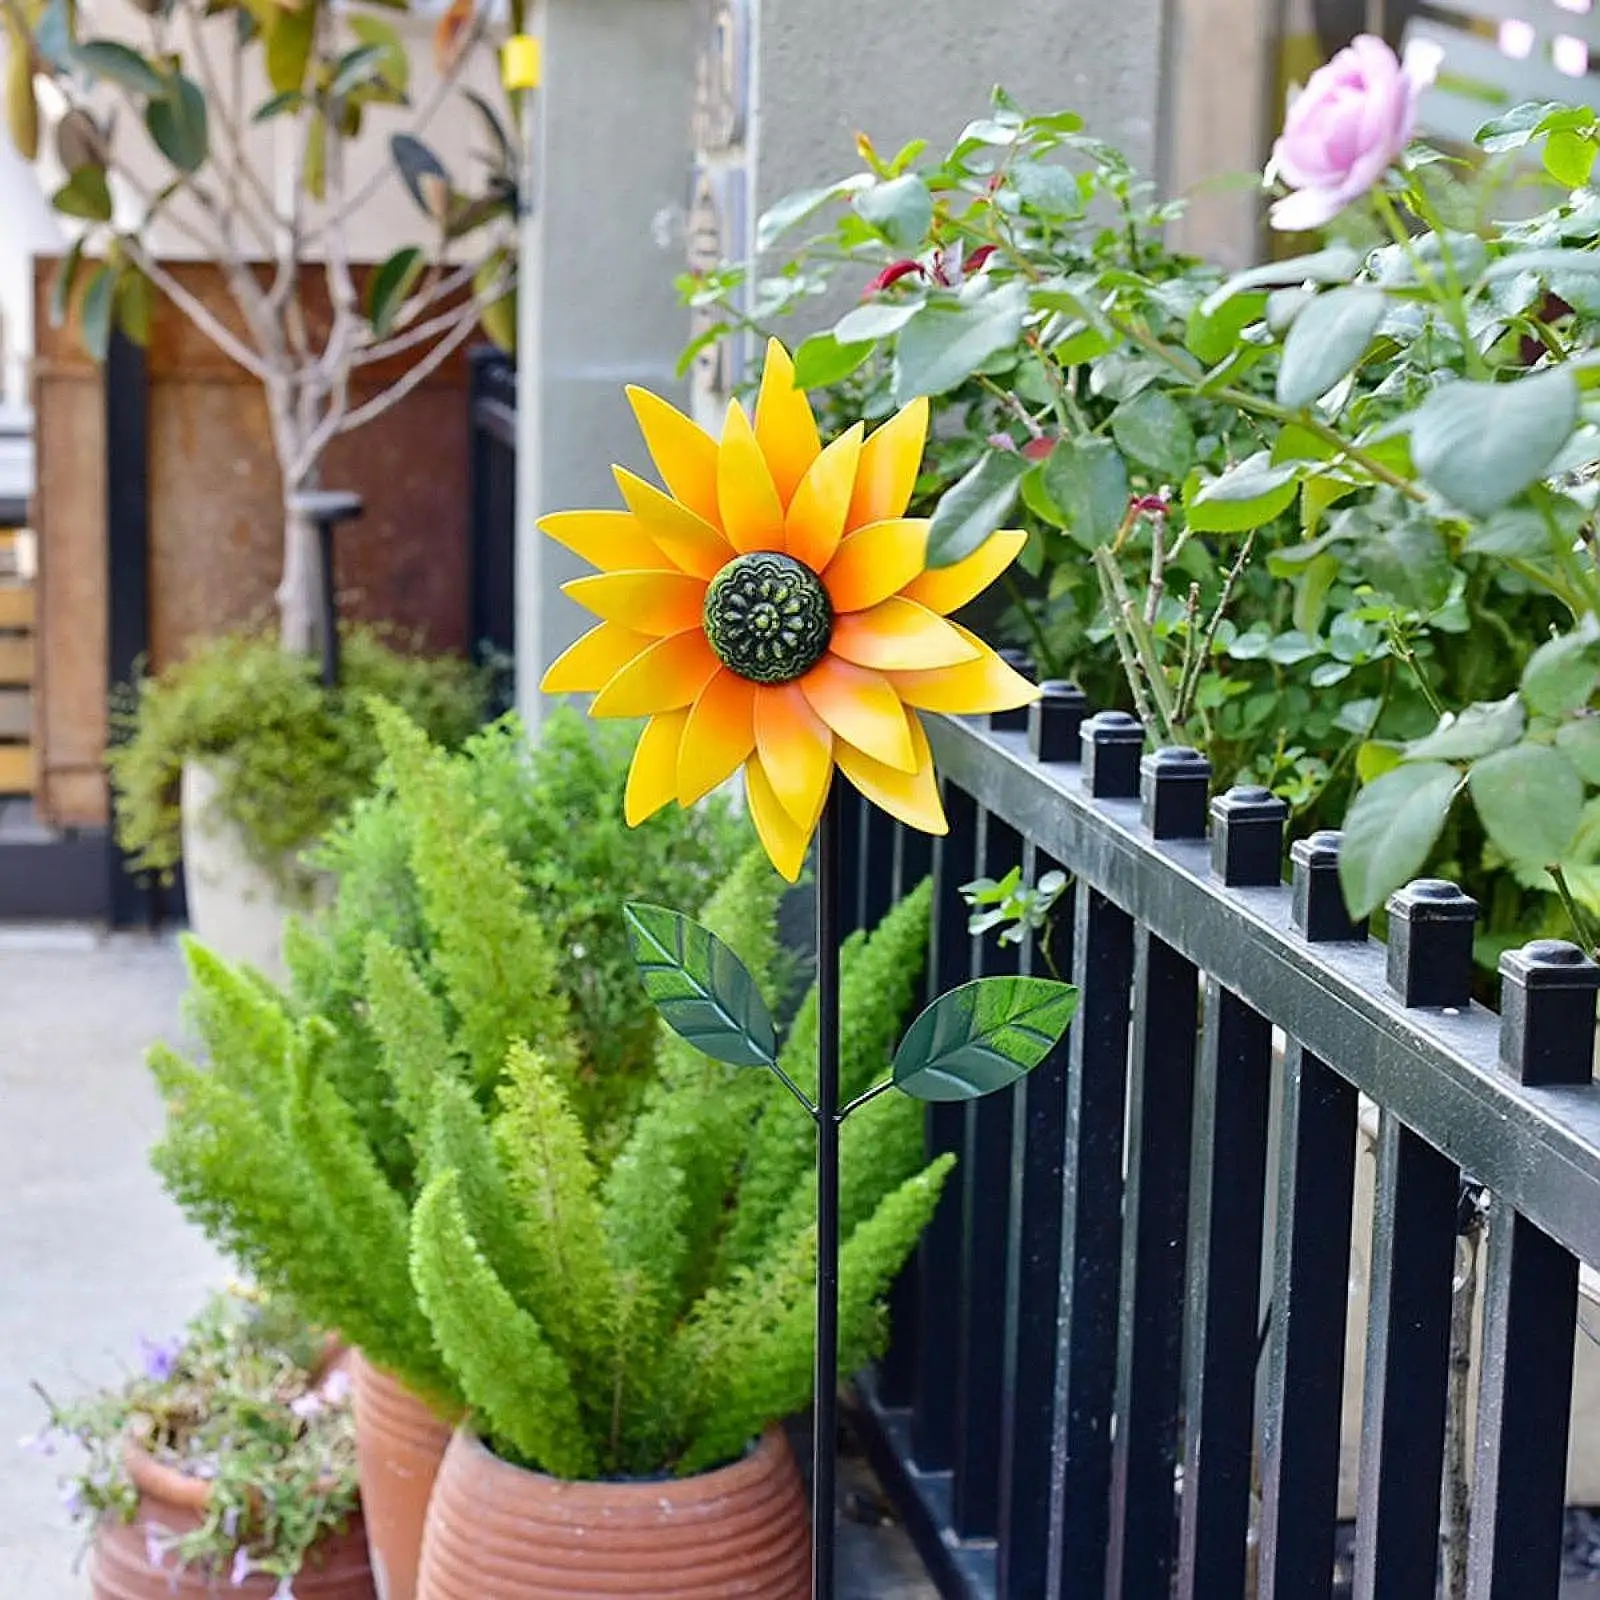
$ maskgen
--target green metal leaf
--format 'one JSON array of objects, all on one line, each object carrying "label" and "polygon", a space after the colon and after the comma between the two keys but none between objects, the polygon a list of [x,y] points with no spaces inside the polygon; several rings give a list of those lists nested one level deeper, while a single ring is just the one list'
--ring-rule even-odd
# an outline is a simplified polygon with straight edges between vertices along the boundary
[{"label": "green metal leaf", "polygon": [[668,1026],[693,1046],[714,1059],[742,1066],[773,1066],[776,1061],[776,1036],[772,1017],[754,979],[737,955],[710,931],[679,912],[646,903],[629,902],[623,909],[633,955],[647,994]]},{"label": "green metal leaf", "polygon": [[952,565],[976,551],[1005,521],[1015,504],[1021,479],[1029,472],[1030,462],[1016,451],[990,450],[942,496],[930,522],[926,561],[930,569]]},{"label": "green metal leaf", "polygon": [[165,91],[166,83],[161,74],[140,54],[125,44],[113,40],[98,39],[85,41],[70,48],[72,63],[93,78],[107,80],[135,94],[160,95]]},{"label": "green metal leaf", "polygon": [[989,977],[966,983],[939,997],[912,1023],[895,1055],[892,1072],[895,1085],[911,1097],[927,1101],[961,1101],[979,1098],[1007,1087],[1038,1065],[1062,1037],[1076,1010],[1079,992],[1069,984],[1032,977]]},{"label": "green metal leaf", "polygon": [[207,161],[209,141],[206,101],[200,89],[190,78],[180,75],[170,81],[164,96],[150,99],[145,112],[145,124],[154,143],[174,166],[186,173],[197,172]]}]

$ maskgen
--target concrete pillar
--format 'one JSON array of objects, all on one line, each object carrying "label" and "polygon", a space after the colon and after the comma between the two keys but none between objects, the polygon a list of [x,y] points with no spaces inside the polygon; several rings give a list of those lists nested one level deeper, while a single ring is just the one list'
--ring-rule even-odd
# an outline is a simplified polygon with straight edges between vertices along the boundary
[{"label": "concrete pillar", "polygon": [[589,570],[535,530],[533,521],[546,511],[618,504],[610,463],[649,469],[623,390],[627,383],[643,384],[682,404],[687,390],[673,372],[688,335],[687,315],[678,305],[673,279],[682,269],[681,222],[688,184],[693,35],[688,0],[543,0],[536,24],[543,38],[544,87],[540,92],[536,208],[525,230],[521,261],[522,295],[518,538],[517,669],[519,707],[532,723],[539,717],[537,684],[545,666],[583,630],[587,615],[558,592],[560,583]]}]

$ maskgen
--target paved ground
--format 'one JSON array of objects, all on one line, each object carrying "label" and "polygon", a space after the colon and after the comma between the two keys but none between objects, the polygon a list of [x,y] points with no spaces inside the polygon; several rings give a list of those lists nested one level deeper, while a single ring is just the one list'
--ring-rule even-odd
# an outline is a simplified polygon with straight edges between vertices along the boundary
[{"label": "paved ground", "polygon": [[[172,942],[131,937],[105,940],[81,930],[0,929],[0,1230],[0,1600],[85,1600],[88,1583],[72,1570],[80,1542],[59,1504],[54,1463],[19,1449],[17,1441],[38,1427],[42,1411],[30,1382],[64,1393],[112,1378],[135,1356],[139,1336],[174,1332],[229,1273],[162,1195],[145,1155],[160,1128],[160,1107],[142,1065],[142,1050],[156,1038],[178,1036],[183,973]],[[842,1541],[850,1570],[840,1600],[922,1600],[933,1593],[899,1530],[846,1524]]]},{"label": "paved ground", "polygon": [[145,1153],[160,1127],[159,1106],[140,1059],[147,1043],[176,1035],[183,973],[173,945],[140,938],[97,939],[83,930],[0,930],[0,1167],[6,1194],[0,1209],[0,1600],[82,1600],[88,1584],[72,1570],[79,1539],[60,1508],[52,1462],[21,1451],[15,1442],[38,1427],[41,1410],[30,1381],[62,1393],[113,1377],[135,1356],[139,1335],[173,1332],[199,1306],[209,1288],[226,1280],[226,1269],[182,1222],[147,1167]]}]

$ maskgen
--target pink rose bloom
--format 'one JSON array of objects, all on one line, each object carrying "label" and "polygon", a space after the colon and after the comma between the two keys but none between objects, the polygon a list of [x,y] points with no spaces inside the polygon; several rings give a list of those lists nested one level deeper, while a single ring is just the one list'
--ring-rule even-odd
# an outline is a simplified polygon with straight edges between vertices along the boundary
[{"label": "pink rose bloom", "polygon": [[1291,98],[1283,132],[1274,145],[1269,171],[1296,192],[1277,201],[1271,209],[1271,225],[1283,231],[1305,231],[1325,225],[1349,203],[1372,188],[1405,149],[1414,128],[1419,97],[1433,83],[1438,61],[1438,47],[1420,43],[1408,49],[1403,63],[1382,39],[1363,34],[1312,75],[1306,86]]}]

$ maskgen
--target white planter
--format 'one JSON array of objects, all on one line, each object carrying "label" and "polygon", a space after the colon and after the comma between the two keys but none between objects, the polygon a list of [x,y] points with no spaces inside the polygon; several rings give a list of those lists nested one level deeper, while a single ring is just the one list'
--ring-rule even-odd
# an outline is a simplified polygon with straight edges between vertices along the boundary
[{"label": "white planter", "polygon": [[248,852],[237,827],[215,805],[219,784],[213,768],[193,760],[184,765],[181,789],[182,847],[190,929],[201,942],[228,960],[248,964],[276,983],[285,977],[281,945],[289,916],[307,911],[326,899],[329,888],[325,875],[309,873],[295,863],[286,863],[282,881],[267,873]]}]

